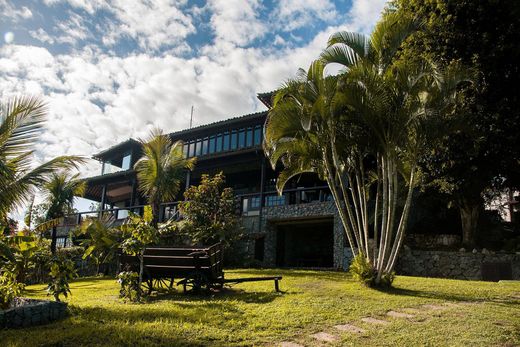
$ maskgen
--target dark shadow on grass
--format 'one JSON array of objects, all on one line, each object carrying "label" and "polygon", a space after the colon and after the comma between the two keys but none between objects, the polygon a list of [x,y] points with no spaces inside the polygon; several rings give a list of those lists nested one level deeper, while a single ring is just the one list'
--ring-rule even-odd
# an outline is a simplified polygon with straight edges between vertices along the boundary
[{"label": "dark shadow on grass", "polygon": [[503,303],[504,298],[493,298],[489,297],[481,298],[468,298],[467,296],[450,293],[441,292],[424,290],[417,290],[394,287],[387,288],[381,287],[374,287],[370,289],[390,295],[401,296],[407,296],[440,300],[448,301],[461,302],[472,302],[476,303],[481,302],[490,302]]},{"label": "dark shadow on grass", "polygon": [[251,303],[264,304],[269,303],[285,293],[279,292],[250,292],[245,290],[228,288],[229,287],[225,287],[221,290],[217,291],[203,292],[199,294],[189,293],[183,293],[182,290],[169,293],[159,293],[155,296],[149,298],[149,302],[171,300],[181,302],[204,302],[208,303],[215,302],[239,301],[247,303]]}]

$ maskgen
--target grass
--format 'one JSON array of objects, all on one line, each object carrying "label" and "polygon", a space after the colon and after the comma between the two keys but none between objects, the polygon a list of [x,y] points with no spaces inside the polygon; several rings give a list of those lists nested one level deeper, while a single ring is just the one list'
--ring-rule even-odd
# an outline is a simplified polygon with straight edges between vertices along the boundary
[{"label": "grass", "polygon": [[[304,345],[317,345],[309,335],[323,330],[340,337],[339,345],[390,346],[515,346],[520,345],[520,282],[502,282],[496,283],[397,276],[392,290],[382,291],[361,287],[344,273],[334,272],[295,270],[226,270],[226,278],[280,274],[284,276],[280,286],[284,293],[274,293],[272,282],[243,283],[223,292],[207,296],[196,296],[179,293],[157,295],[144,304],[123,303],[117,298],[118,285],[113,278],[88,278],[78,280],[71,284],[72,296],[68,299],[71,317],[48,325],[25,329],[0,331],[0,346],[25,346],[46,345],[61,346],[100,345],[123,346],[156,345],[172,346],[185,345],[196,346],[200,345],[231,346],[272,345],[282,341],[295,341]],[[386,311],[418,308],[425,303],[465,302],[439,311],[422,309],[410,319],[384,317]],[[366,329],[365,333],[357,335],[335,331],[332,325],[350,323]],[[392,324],[380,327],[361,322],[360,318],[368,316],[390,319]],[[27,286],[26,297],[46,298],[43,285]]]}]

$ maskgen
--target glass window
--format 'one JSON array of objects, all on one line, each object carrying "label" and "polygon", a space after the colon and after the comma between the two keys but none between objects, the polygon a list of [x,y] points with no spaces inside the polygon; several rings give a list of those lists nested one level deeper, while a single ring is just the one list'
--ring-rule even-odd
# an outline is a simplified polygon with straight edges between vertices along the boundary
[{"label": "glass window", "polygon": [[209,153],[211,154],[215,152],[215,136],[211,136],[209,140]]},{"label": "glass window", "polygon": [[129,170],[131,165],[131,153],[128,153],[123,157],[122,162],[122,170]]},{"label": "glass window", "polygon": [[285,205],[285,195],[277,196],[279,195],[275,195],[271,196],[266,196],[265,199],[265,205],[268,206],[276,206]]},{"label": "glass window", "polygon": [[260,125],[259,125],[255,127],[254,132],[254,145],[260,145],[262,140],[261,138],[262,138],[261,132],[262,130]]},{"label": "glass window", "polygon": [[188,144],[184,144],[183,147],[183,154],[184,158],[188,157]]},{"label": "glass window", "polygon": [[221,152],[223,148],[223,139],[222,134],[218,134],[216,138],[216,152]]},{"label": "glass window", "polygon": [[202,144],[202,155],[207,155],[208,153],[208,138],[204,138],[206,139],[203,139]]},{"label": "glass window", "polygon": [[196,155],[199,156],[201,155],[202,151],[202,142],[201,140],[197,140],[196,145]]},{"label": "glass window", "polygon": [[231,133],[231,148],[229,149],[233,150],[237,149],[237,130],[232,130]]},{"label": "glass window", "polygon": [[251,147],[253,144],[253,131],[251,127],[249,128],[247,128],[246,137],[246,147]]},{"label": "glass window", "polygon": [[240,129],[238,133],[238,148],[242,148],[245,147],[245,129]]},{"label": "glass window", "polygon": [[194,157],[195,155],[195,144],[194,142],[190,142],[189,145],[189,157]]},{"label": "glass window", "polygon": [[111,173],[111,165],[110,161],[104,161],[102,165],[102,174],[106,174]]},{"label": "glass window", "polygon": [[229,132],[225,132],[224,134],[223,141],[223,150],[226,151],[230,149],[230,136]]},{"label": "glass window", "polygon": [[260,202],[261,200],[259,196],[256,196],[251,198],[251,204],[250,202],[251,209],[258,209],[260,206]]},{"label": "glass window", "polygon": [[247,212],[248,210],[248,198],[244,198],[242,201],[242,212]]}]

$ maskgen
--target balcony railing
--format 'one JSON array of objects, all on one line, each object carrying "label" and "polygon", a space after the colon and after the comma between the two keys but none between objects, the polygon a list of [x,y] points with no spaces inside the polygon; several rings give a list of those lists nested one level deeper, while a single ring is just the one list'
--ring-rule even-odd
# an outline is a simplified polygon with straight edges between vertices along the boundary
[{"label": "balcony railing", "polygon": [[[259,215],[261,208],[308,203],[331,201],[332,197],[327,186],[321,186],[317,187],[311,187],[290,189],[286,190],[280,195],[275,191],[268,191],[263,193],[257,193],[241,194],[236,196],[238,206],[242,215],[247,216]],[[105,209],[101,211],[89,211],[72,214],[65,217],[60,229],[68,230],[78,225],[84,220],[88,218],[97,218],[101,215],[112,217],[116,224],[121,224],[128,216],[131,212],[142,216],[145,205],[137,205],[135,206]],[[173,202],[161,204],[159,221],[164,222],[171,219],[176,220],[181,218],[178,207],[178,202]],[[263,204],[261,205],[263,195]]]}]

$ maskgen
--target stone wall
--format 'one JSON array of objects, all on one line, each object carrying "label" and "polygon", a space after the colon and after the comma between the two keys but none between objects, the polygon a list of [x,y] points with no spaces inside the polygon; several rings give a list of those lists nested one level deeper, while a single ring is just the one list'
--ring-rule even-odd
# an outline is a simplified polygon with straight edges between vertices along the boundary
[{"label": "stone wall", "polygon": [[500,263],[510,264],[512,272],[512,279],[520,280],[520,254],[504,253],[492,253],[486,250],[479,252],[475,250],[474,252],[456,251],[413,250],[405,246],[399,257],[396,266],[396,273],[398,274],[425,277],[434,277],[475,280],[483,280],[482,269],[483,264],[491,265]]},{"label": "stone wall", "polygon": [[434,249],[455,247],[461,244],[461,235],[445,234],[407,234],[405,238],[405,244],[409,245],[411,248],[430,249]]},{"label": "stone wall", "polygon": [[22,298],[16,298],[12,308],[5,310],[0,310],[0,328],[17,328],[26,327],[43,324],[66,317],[67,313],[67,304],[62,302],[57,302],[42,300],[38,300]]},{"label": "stone wall", "polygon": [[318,201],[309,203],[268,207],[264,207],[262,212],[260,228],[265,234],[264,266],[275,266],[276,260],[276,223],[282,221],[302,219],[332,218],[334,227],[333,228],[334,245],[333,246],[334,251],[333,260],[335,268],[342,268],[344,256],[344,234],[342,225],[333,201],[319,202]]}]

